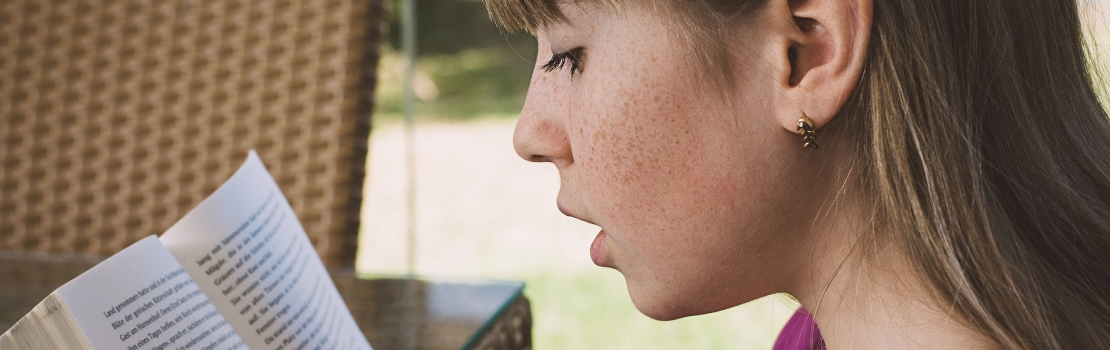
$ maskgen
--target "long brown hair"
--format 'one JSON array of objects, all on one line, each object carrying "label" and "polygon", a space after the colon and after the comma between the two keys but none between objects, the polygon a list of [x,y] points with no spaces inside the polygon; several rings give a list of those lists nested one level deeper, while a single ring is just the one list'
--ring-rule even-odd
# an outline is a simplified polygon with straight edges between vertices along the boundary
[{"label": "long brown hair", "polygon": [[[848,103],[827,127],[847,133],[853,139],[859,187],[873,199],[881,224],[872,237],[894,241],[915,263],[939,300],[957,310],[963,322],[989,336],[1001,347],[1016,349],[1079,349],[1110,348],[1110,122],[1094,90],[1076,0],[875,0],[871,38],[861,80]],[[486,0],[492,17],[510,29],[533,30],[559,17],[552,0]],[[726,24],[761,6],[767,0],[674,0],[681,16],[699,16],[700,33],[721,33],[711,27]]]},{"label": "long brown hair", "polygon": [[860,126],[870,134],[864,144],[869,176],[882,200],[883,216],[900,236],[896,237],[944,300],[950,303],[971,323],[1004,347],[1016,349],[1057,349],[1110,348],[1110,239],[1110,124],[1093,88],[1085,55],[1076,1],[1017,0],[935,1],[882,1],[876,4],[869,56],[854,106],[845,112],[864,116]]}]

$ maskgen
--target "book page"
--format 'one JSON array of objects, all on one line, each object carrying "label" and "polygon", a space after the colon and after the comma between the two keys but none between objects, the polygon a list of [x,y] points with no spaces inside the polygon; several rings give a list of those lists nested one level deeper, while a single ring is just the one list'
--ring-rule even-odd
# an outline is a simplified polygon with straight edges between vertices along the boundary
[{"label": "book page", "polygon": [[244,343],[191,278],[184,271],[182,266],[153,235],[130,246],[59,288],[56,292],[93,349],[125,349],[129,350],[148,349],[245,349]]},{"label": "book page", "polygon": [[71,312],[57,293],[53,292],[49,295],[28,314],[23,317],[11,328],[0,336],[0,349],[9,350],[40,349],[56,349],[93,350],[79,327],[74,321]]},{"label": "book page", "polygon": [[253,150],[243,165],[230,179],[159,238],[212,301],[251,349],[371,349],[369,344],[359,329],[289,204]]}]

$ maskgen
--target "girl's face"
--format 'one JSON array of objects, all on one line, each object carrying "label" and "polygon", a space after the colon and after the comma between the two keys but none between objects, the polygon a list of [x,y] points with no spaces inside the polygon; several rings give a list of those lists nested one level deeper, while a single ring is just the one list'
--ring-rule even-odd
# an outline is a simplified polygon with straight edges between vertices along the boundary
[{"label": "girl's face", "polygon": [[667,8],[654,8],[650,2],[629,2],[619,10],[588,2],[559,2],[563,18],[538,32],[539,51],[526,102],[513,140],[517,153],[527,160],[555,163],[562,179],[557,206],[566,214],[602,227],[589,250],[594,263],[619,270],[625,277],[633,301],[644,314],[659,319],[670,319],[727,308],[784,289],[782,276],[796,270],[790,259],[811,220],[796,220],[798,212],[811,207],[801,194],[808,186],[801,166],[800,138],[786,130],[773,118],[774,86],[784,73],[768,62],[779,56],[763,54],[759,15],[739,27],[727,44],[732,90],[722,93],[720,77],[709,76]]}]

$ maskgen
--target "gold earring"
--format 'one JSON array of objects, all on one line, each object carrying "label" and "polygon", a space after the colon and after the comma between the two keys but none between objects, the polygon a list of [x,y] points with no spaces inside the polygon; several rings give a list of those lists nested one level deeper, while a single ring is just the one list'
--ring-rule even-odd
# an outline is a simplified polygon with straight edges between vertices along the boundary
[{"label": "gold earring", "polygon": [[815,140],[815,133],[813,123],[803,112],[802,117],[798,119],[797,130],[802,134],[804,144],[803,145],[804,148],[817,149],[818,147]]}]

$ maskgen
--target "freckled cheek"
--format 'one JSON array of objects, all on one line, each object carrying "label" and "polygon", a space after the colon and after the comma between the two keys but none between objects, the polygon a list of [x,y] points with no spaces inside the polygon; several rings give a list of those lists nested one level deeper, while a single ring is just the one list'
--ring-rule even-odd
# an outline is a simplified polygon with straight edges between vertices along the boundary
[{"label": "freckled cheek", "polygon": [[597,106],[597,118],[592,118],[578,133],[583,146],[576,154],[576,159],[584,173],[584,186],[590,190],[593,203],[606,222],[623,226],[636,226],[667,222],[667,207],[675,204],[691,184],[686,179],[697,175],[697,169],[690,169],[689,164],[701,156],[686,114],[694,108],[678,103],[675,96],[668,96],[665,90],[648,91],[637,89],[622,92],[621,96],[636,96],[621,103]]}]

